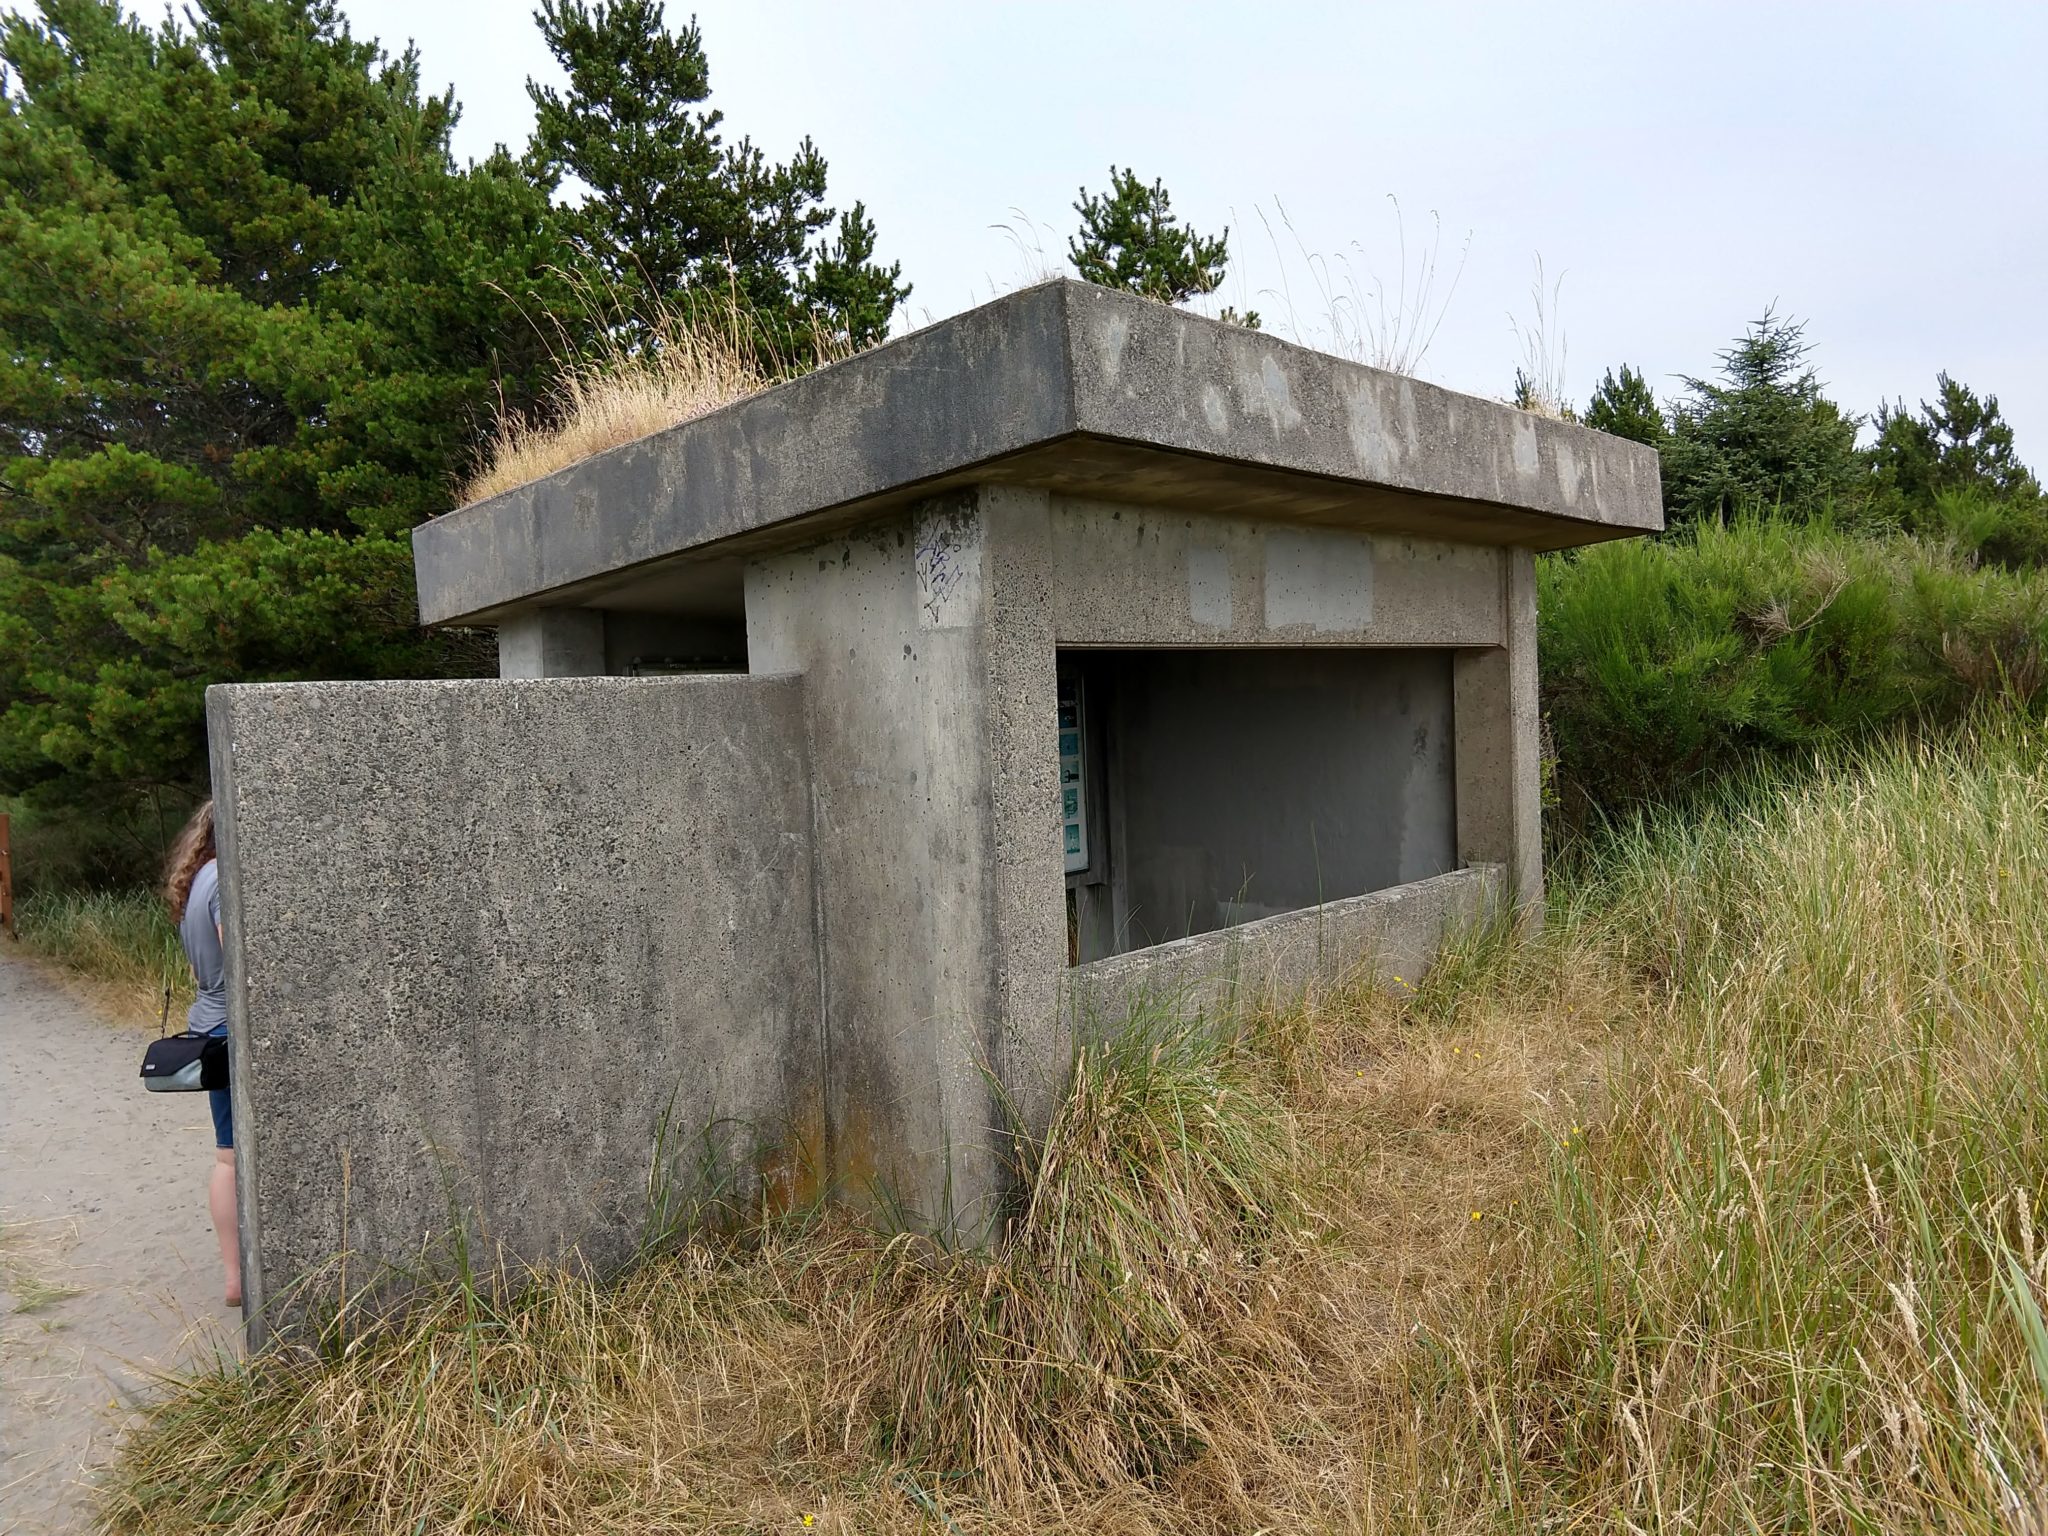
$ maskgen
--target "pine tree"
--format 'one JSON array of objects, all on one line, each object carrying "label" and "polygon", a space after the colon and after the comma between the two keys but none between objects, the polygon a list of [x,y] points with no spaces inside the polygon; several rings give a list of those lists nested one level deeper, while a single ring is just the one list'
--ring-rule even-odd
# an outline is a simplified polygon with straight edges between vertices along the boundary
[{"label": "pine tree", "polygon": [[[693,110],[710,97],[709,67],[697,23],[669,32],[662,0],[543,0],[534,20],[569,78],[566,92],[528,81],[538,117],[529,156],[536,173],[551,183],[571,175],[592,194],[569,215],[572,229],[619,306],[630,314],[649,300],[668,302],[692,291],[717,295],[734,288],[778,345],[800,345],[815,325],[840,344],[863,346],[885,334],[890,317],[908,293],[899,263],[885,267],[873,261],[875,230],[861,204],[841,216],[825,204],[828,164],[808,137],[788,164],[772,164],[749,139],[727,144],[720,110]],[[836,240],[824,240],[837,219]]]},{"label": "pine tree", "polygon": [[431,674],[475,665],[474,646],[421,633],[415,622],[407,529],[448,505],[495,403],[533,400],[548,374],[547,315],[568,311],[553,275],[570,259],[545,193],[505,154],[463,170],[448,155],[453,100],[420,95],[415,57],[392,59],[349,35],[332,0],[203,0],[187,20],[146,27],[110,0],[42,0],[37,15],[0,18],[0,760],[0,792],[110,811],[139,792],[196,792],[205,782],[203,687],[240,679]]},{"label": "pine tree", "polygon": [[1836,506],[1853,506],[1864,491],[1866,474],[1854,444],[1862,418],[1846,415],[1823,395],[1818,375],[1809,365],[1803,325],[1767,312],[1721,355],[1722,383],[1686,377],[1687,395],[1672,408],[1669,433],[1661,449],[1667,518],[1674,524],[1697,518],[1722,516],[1747,506],[1776,506],[1801,518]]},{"label": "pine tree", "polygon": [[1618,375],[1610,368],[1592,393],[1582,419],[1586,426],[1616,436],[1655,446],[1661,445],[1667,434],[1663,413],[1643,375],[1623,364]]},{"label": "pine tree", "polygon": [[1942,492],[1975,491],[2003,498],[2036,499],[2042,494],[2037,479],[2016,455],[2012,428],[2001,417],[1996,396],[1980,397],[1944,372],[1937,374],[1937,400],[1921,402],[1918,414],[1909,411],[1902,400],[1894,406],[1880,406],[1875,420],[1876,440],[1868,454],[1882,493],[1918,510],[1929,507]]},{"label": "pine tree", "polygon": [[[1110,191],[1091,195],[1084,186],[1074,207],[1081,220],[1079,232],[1069,241],[1068,256],[1081,279],[1175,305],[1219,287],[1228,266],[1228,229],[1211,239],[1182,224],[1172,210],[1170,196],[1161,180],[1146,187],[1131,170],[1112,166]],[[1225,317],[1254,329],[1260,324],[1256,313],[1241,316],[1231,313]]]}]

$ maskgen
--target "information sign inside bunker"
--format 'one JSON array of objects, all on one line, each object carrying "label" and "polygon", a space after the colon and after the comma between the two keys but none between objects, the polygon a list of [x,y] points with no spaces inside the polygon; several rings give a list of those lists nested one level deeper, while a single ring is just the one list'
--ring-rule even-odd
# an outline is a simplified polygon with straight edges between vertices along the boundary
[{"label": "information sign inside bunker", "polygon": [[1058,735],[1063,832],[1064,868],[1070,874],[1086,870],[1089,864],[1085,819],[1086,806],[1083,767],[1083,715],[1082,698],[1078,680],[1069,678],[1060,682],[1058,696]]}]

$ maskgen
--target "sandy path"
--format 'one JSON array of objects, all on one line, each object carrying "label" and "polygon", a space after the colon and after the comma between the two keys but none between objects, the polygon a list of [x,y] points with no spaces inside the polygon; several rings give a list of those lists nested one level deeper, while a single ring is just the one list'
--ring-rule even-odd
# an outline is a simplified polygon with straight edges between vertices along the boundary
[{"label": "sandy path", "polygon": [[78,1532],[88,1528],[82,1480],[111,1450],[126,1411],[148,1387],[151,1372],[237,1347],[239,1316],[222,1306],[216,1247],[205,1208],[205,1183],[212,1158],[211,1121],[203,1094],[146,1094],[136,1078],[148,1032],[111,1024],[0,940],[0,1060],[6,1068],[0,1095],[0,1479],[0,1530],[15,1536]]}]

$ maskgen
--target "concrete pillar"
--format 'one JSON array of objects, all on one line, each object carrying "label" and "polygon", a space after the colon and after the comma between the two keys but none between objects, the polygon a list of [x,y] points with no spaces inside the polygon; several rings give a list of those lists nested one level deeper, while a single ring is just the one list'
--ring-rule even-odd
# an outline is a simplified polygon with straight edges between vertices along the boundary
[{"label": "concrete pillar", "polygon": [[745,576],[750,670],[804,673],[811,734],[827,1045],[829,1154],[846,1196],[880,1200],[973,1238],[998,1214],[1011,1115],[1043,1116],[1042,1064],[1065,1055],[1043,1032],[1058,1029],[1056,979],[1064,954],[1064,890],[1060,875],[1054,659],[1044,601],[991,558],[991,529],[1005,517],[1048,519],[1046,492],[994,487],[947,494],[828,542],[751,562]]},{"label": "concrete pillar", "polygon": [[1543,895],[1541,779],[1542,753],[1537,664],[1536,588],[1533,552],[1520,549],[1502,550],[1502,644],[1460,654],[1455,669],[1457,811],[1459,854],[1464,863],[1498,863],[1507,866],[1514,901],[1533,921],[1540,922]]},{"label": "concrete pillar", "polygon": [[605,656],[605,615],[601,610],[563,607],[540,607],[507,619],[498,628],[499,674],[504,680],[603,675],[607,672]]}]

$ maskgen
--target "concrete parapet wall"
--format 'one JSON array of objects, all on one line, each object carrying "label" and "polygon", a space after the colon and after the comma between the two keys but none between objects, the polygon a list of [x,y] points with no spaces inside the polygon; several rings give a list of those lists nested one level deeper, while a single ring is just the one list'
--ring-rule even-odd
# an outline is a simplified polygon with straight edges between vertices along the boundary
[{"label": "concrete parapet wall", "polygon": [[1088,963],[1065,972],[1061,1005],[1075,1032],[1083,1034],[1126,1017],[1134,1005],[1163,999],[1212,1015],[1234,1008],[1290,1001],[1316,985],[1367,975],[1416,979],[1429,967],[1445,936],[1488,919],[1507,894],[1506,872],[1498,865],[1477,865],[1420,881]]},{"label": "concrete parapet wall", "polygon": [[407,1263],[459,1218],[520,1259],[619,1263],[639,1240],[658,1136],[684,1178],[707,1150],[742,1176],[799,1180],[828,1162],[803,681],[785,677],[216,686],[207,695],[222,854],[247,1297],[259,1334],[283,1287],[347,1249],[359,1284],[379,1261]]},{"label": "concrete parapet wall", "polygon": [[1042,566],[1054,634],[1066,646],[1497,646],[1504,642],[1500,593],[1505,551],[1491,547],[1291,525],[1053,496],[1045,522],[1033,528],[1018,525],[1011,551]]}]

